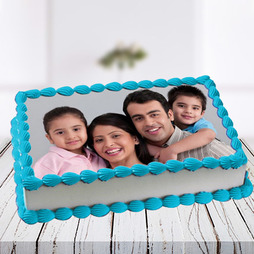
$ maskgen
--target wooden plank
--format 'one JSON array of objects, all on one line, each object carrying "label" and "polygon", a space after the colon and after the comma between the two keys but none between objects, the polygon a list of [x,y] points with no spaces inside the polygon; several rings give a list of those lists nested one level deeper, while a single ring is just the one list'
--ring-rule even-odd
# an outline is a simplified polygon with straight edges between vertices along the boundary
[{"label": "wooden plank", "polygon": [[4,152],[0,158],[0,186],[1,186],[8,176],[12,170],[13,169],[13,165],[14,161],[12,157],[12,150],[10,146],[8,149],[4,151]]},{"label": "wooden plank", "polygon": [[234,200],[235,203],[242,216],[244,221],[245,221],[247,227],[253,236],[254,236],[254,195],[253,193],[250,197],[239,200]]},{"label": "wooden plank", "polygon": [[36,250],[36,241],[40,232],[42,225],[43,224],[39,224],[29,225],[23,222],[19,217],[17,213],[16,212],[10,223],[2,238],[1,237],[1,242],[0,247],[1,245],[0,253],[17,253],[24,254],[22,253],[31,254],[37,253]]},{"label": "wooden plank", "polygon": [[147,211],[147,223],[148,233],[149,253],[153,254],[160,253],[184,253],[184,236],[177,208],[169,208],[161,207],[163,208],[153,211]]},{"label": "wooden plank", "polygon": [[249,146],[246,140],[242,139],[239,140],[242,142],[242,147],[247,157],[249,162],[253,165],[254,165],[254,153],[253,149]]},{"label": "wooden plank", "polygon": [[0,190],[0,226],[0,239],[2,238],[12,219],[17,210],[17,207],[15,202],[16,198],[15,187],[16,185],[13,176],[14,174],[13,171],[1,187]]},{"label": "wooden plank", "polygon": [[8,137],[4,138],[1,138],[0,141],[0,158],[1,156],[4,152],[11,144],[10,141],[12,140]]},{"label": "wooden plank", "polygon": [[237,208],[232,200],[224,202],[213,201],[207,205],[207,207],[211,217],[217,237],[220,243],[218,247],[217,253],[252,253],[254,248],[254,243],[252,235],[250,233]]},{"label": "wooden plank", "polygon": [[205,206],[196,203],[190,206],[185,206],[181,205],[177,208],[184,237],[185,245],[185,253],[217,253],[217,241],[216,237],[214,233],[213,227]]},{"label": "wooden plank", "polygon": [[147,240],[146,219],[145,212],[144,210],[140,212],[134,212],[126,211],[123,213],[118,214],[114,214],[113,234],[112,237],[112,253],[147,253]]},{"label": "wooden plank", "polygon": [[80,219],[76,236],[75,241],[75,253],[93,253],[98,254],[102,253],[104,254],[111,253],[111,243],[112,225],[113,215],[114,214],[110,213],[105,216],[101,217],[96,217],[91,215],[84,219]]},{"label": "wooden plank", "polygon": [[46,253],[44,254],[53,253],[66,253],[70,254],[74,253],[74,241],[77,229],[77,226],[79,221],[76,217],[72,217],[68,220],[64,221],[57,220],[55,219],[47,223],[45,223],[43,227],[40,235],[38,241],[38,253]]}]

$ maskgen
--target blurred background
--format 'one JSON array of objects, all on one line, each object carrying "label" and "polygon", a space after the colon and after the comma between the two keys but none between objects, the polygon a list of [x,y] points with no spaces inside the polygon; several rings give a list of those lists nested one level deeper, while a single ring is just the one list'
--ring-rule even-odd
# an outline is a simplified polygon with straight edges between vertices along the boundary
[{"label": "blurred background", "polygon": [[71,0],[0,0],[0,112],[1,120],[0,139],[10,138],[10,120],[16,115],[14,97],[18,91],[51,87],[58,88],[63,86],[92,85],[96,83],[106,84],[113,81],[119,82],[163,79],[193,77],[208,75],[214,80],[223,102],[239,134],[250,146],[254,148],[253,114],[254,86],[254,0],[156,0],[130,0],[126,1],[110,0]]}]

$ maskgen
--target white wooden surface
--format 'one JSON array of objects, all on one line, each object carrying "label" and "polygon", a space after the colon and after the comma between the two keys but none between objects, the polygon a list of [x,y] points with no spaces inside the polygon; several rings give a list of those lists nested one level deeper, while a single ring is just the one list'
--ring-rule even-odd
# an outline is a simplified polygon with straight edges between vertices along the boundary
[{"label": "white wooden surface", "polygon": [[[137,213],[127,212],[120,214],[111,213],[101,218],[90,216],[85,219],[78,219],[74,217],[66,221],[53,220],[43,224],[27,225],[19,218],[15,201],[16,197],[15,190],[15,185],[13,177],[14,173],[12,167],[13,163],[10,144],[5,140],[0,142],[0,254],[15,253],[46,253],[146,253],[234,253],[253,253],[254,247],[254,194],[247,198],[239,200],[231,200],[227,202],[222,202],[213,201],[206,205],[195,204],[190,206],[181,206],[169,209],[164,207],[155,211],[142,211]],[[252,182],[254,182],[254,160],[253,151],[247,147],[246,141],[242,141],[249,160],[250,171],[249,175]]]}]

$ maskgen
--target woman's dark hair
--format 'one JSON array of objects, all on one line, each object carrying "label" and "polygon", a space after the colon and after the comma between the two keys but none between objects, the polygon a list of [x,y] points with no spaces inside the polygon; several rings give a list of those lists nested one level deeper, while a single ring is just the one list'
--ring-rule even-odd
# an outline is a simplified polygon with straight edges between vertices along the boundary
[{"label": "woman's dark hair", "polygon": [[95,117],[89,126],[87,131],[88,135],[88,146],[96,152],[94,149],[93,134],[94,130],[97,125],[102,125],[106,126],[111,125],[109,126],[114,126],[123,130],[128,133],[132,136],[136,136],[139,140],[139,144],[135,146],[135,150],[138,158],[142,163],[147,164],[152,161],[152,157],[149,154],[146,144],[143,139],[140,135],[136,130],[132,122],[124,115],[116,113],[108,113]]},{"label": "woman's dark hair", "polygon": [[84,123],[87,128],[87,122],[82,112],[76,108],[69,107],[67,106],[62,106],[64,107],[59,107],[55,108],[48,112],[44,115],[43,122],[44,128],[47,134],[49,134],[50,122],[66,114],[69,114],[74,115],[80,119]]},{"label": "woman's dark hair", "polygon": [[202,111],[206,110],[206,105],[207,101],[206,97],[201,90],[195,87],[188,85],[182,85],[172,88],[168,93],[168,103],[171,110],[172,108],[174,103],[178,96],[182,96],[183,95],[185,96],[196,97],[200,99],[202,107]]}]

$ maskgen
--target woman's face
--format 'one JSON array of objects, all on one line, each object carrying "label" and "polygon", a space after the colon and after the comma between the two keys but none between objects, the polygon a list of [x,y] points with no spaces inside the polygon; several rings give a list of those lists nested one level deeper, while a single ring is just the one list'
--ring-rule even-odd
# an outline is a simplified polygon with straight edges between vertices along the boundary
[{"label": "woman's face", "polygon": [[138,139],[136,137],[132,136],[127,132],[117,127],[109,125],[103,126],[105,125],[97,125],[94,129],[93,134],[93,138],[94,148],[99,155],[110,163],[112,168],[117,167],[115,166],[121,165],[129,167],[137,163],[141,163],[137,159],[135,149],[135,145],[139,143]]}]

